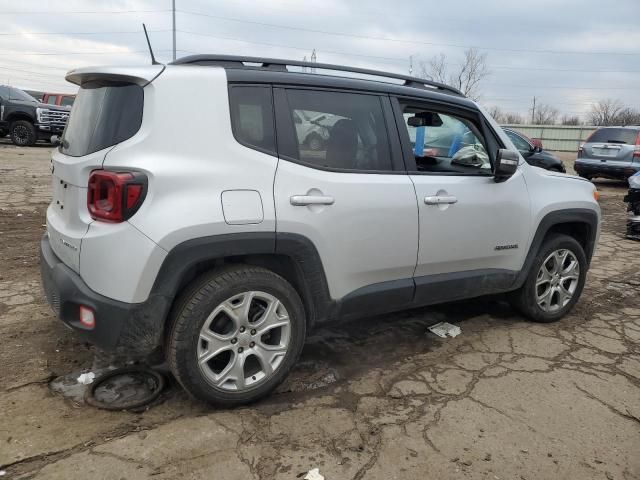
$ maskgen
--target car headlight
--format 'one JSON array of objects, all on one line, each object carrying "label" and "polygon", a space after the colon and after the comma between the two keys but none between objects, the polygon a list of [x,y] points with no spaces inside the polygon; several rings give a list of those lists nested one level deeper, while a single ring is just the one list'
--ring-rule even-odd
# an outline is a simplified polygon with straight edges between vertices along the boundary
[{"label": "car headlight", "polygon": [[45,110],[41,108],[37,107],[39,108],[36,108],[36,115],[38,123],[42,123],[43,122],[42,117],[42,115]]}]

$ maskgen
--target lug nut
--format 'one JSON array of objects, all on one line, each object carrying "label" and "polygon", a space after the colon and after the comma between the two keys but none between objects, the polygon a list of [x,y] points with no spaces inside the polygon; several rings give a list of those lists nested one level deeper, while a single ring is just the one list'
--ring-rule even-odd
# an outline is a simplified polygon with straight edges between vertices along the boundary
[{"label": "lug nut", "polygon": [[255,343],[254,342],[250,342],[249,346],[252,347],[256,346],[255,345]]},{"label": "lug nut", "polygon": [[245,327],[241,326],[239,329],[239,330],[241,333],[245,331]]},{"label": "lug nut", "polygon": [[237,339],[236,338],[232,338],[234,339],[231,339],[231,343],[233,344],[237,343]]},{"label": "lug nut", "polygon": [[242,353],[243,351],[243,347],[239,347],[238,349],[238,353]]},{"label": "lug nut", "polygon": [[250,331],[251,335],[255,335],[256,334],[256,330],[254,329],[253,329]]}]

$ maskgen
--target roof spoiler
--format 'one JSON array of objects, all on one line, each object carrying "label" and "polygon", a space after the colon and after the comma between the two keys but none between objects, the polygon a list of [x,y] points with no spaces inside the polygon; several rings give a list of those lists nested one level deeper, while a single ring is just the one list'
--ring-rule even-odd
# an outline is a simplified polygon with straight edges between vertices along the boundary
[{"label": "roof spoiler", "polygon": [[104,81],[132,83],[143,87],[149,84],[163,72],[166,66],[159,64],[141,67],[119,67],[115,66],[93,67],[86,67],[72,70],[67,73],[65,77],[68,82],[81,86],[89,82],[99,82]]}]

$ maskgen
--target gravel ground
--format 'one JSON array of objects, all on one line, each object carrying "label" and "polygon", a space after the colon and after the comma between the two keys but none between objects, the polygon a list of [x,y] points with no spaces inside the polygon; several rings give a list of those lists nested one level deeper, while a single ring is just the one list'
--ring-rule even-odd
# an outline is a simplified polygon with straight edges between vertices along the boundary
[{"label": "gravel ground", "polygon": [[[8,478],[84,479],[199,478],[246,479],[297,479],[316,466],[327,479],[421,479],[428,478],[529,479],[640,479],[640,244],[624,239],[625,184],[606,181],[598,182],[604,216],[603,230],[582,298],[570,316],[551,326],[527,323],[501,301],[484,299],[369,318],[312,333],[299,366],[275,395],[253,406],[231,410],[216,410],[190,399],[172,381],[159,404],[142,413],[100,411],[51,392],[49,384],[54,377],[91,367],[95,352],[55,319],[40,293],[37,251],[49,194],[49,147],[15,148],[2,140],[0,146],[0,348],[0,467]],[[425,333],[428,325],[444,319],[456,323],[463,329],[458,338],[444,340]],[[572,156],[562,155],[569,168]]]}]

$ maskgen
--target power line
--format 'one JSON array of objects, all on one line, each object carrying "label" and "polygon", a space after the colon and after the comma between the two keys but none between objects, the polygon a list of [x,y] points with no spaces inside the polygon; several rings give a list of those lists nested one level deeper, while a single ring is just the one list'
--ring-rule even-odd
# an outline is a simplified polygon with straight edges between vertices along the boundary
[{"label": "power line", "polygon": [[518,52],[538,53],[561,54],[600,55],[612,55],[633,56],[640,55],[640,52],[624,52],[602,51],[592,52],[582,51],[521,49],[467,45],[440,43],[401,39],[386,37],[371,36],[344,32],[330,31],[270,23],[254,21],[223,16],[214,15],[178,9],[177,11],[184,14],[212,18],[222,20],[263,26],[284,29],[339,36],[400,43],[419,44],[434,46],[442,46],[458,48],[476,48],[482,50],[488,50]]},{"label": "power line", "polygon": [[[96,51],[74,52],[29,52],[15,51],[11,52],[7,51],[0,52],[0,55],[17,55],[24,56],[22,55],[45,56],[54,56],[77,55],[126,55],[142,53],[148,53],[148,50],[133,50],[131,51]],[[155,50],[153,51],[161,52],[172,51],[164,49],[165,50]]]},{"label": "power line", "polygon": [[[275,43],[265,42],[251,41],[235,37],[215,35],[185,30],[177,30],[178,32],[192,35],[201,36],[222,40],[227,40],[251,44],[275,47],[304,51],[308,51],[312,47],[299,47]],[[520,70],[531,71],[539,71],[537,70],[552,71],[580,72],[587,73],[640,73],[640,70],[593,70],[571,69],[540,68],[536,67],[516,67],[497,65],[488,65],[489,68],[494,69]],[[395,62],[405,64],[407,58],[378,56],[331,50],[326,50],[322,49],[321,53],[357,57]],[[462,65],[461,63],[449,62],[448,65]]]},{"label": "power line", "polygon": [[111,11],[104,10],[90,11],[61,11],[57,10],[41,11],[6,11],[1,13],[7,15],[39,15],[43,14],[47,15],[56,14],[54,15],[65,14],[119,14],[142,13],[163,13],[171,11],[167,9],[162,9],[158,10],[133,10]]},{"label": "power line", "polygon": [[[0,36],[10,36],[33,35],[63,35],[67,36],[74,35],[108,35],[131,34],[141,34],[141,31],[116,31],[114,32],[15,32],[11,33],[5,32],[0,32]],[[170,32],[172,29],[164,29],[160,30],[149,30],[150,33],[155,33]]]}]

